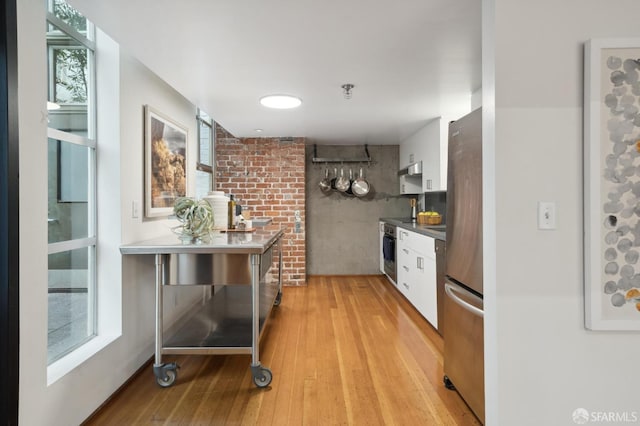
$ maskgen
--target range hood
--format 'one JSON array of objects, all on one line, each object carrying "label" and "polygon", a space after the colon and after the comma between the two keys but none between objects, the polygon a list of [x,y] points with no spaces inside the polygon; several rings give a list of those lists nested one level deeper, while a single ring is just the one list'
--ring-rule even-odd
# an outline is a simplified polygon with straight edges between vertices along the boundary
[{"label": "range hood", "polygon": [[422,174],[422,161],[421,161],[414,163],[398,171],[398,176],[408,175],[411,176],[421,176]]}]

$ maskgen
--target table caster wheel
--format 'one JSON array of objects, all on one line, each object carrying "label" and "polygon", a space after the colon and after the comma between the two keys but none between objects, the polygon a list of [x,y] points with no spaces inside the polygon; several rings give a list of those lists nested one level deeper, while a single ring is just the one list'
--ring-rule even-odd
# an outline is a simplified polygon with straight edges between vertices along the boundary
[{"label": "table caster wheel", "polygon": [[165,376],[160,377],[156,377],[156,380],[159,386],[164,387],[168,387],[172,385],[175,381],[177,377],[177,375],[176,371],[172,370],[167,370],[164,375]]},{"label": "table caster wheel", "polygon": [[154,365],[154,374],[156,377],[156,381],[159,386],[164,387],[168,387],[174,384],[177,377],[177,369],[180,367],[175,363],[171,363],[169,364],[164,364],[157,366]]},{"label": "table caster wheel", "polygon": [[253,375],[253,379],[254,383],[258,388],[262,388],[266,387],[271,383],[272,379],[272,374],[271,370],[265,367],[261,367],[258,373]]},{"label": "table caster wheel", "polygon": [[454,385],[448,377],[448,376],[445,375],[443,378],[443,382],[446,388],[450,390],[454,390],[456,389]]},{"label": "table caster wheel", "polygon": [[274,301],[274,306],[279,306],[281,304],[282,294],[283,293],[279,292],[276,297]]}]

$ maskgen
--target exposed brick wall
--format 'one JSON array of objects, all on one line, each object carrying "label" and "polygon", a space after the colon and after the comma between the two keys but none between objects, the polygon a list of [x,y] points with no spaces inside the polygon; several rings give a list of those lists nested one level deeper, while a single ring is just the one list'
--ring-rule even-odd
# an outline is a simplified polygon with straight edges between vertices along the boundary
[{"label": "exposed brick wall", "polygon": [[[305,147],[303,138],[236,138],[220,126],[216,124],[216,190],[233,194],[243,207],[248,207],[254,217],[264,216],[273,218],[273,223],[285,227],[285,235],[283,241],[283,285],[306,285],[305,208]],[[300,224],[296,226],[294,211],[300,211]]]}]

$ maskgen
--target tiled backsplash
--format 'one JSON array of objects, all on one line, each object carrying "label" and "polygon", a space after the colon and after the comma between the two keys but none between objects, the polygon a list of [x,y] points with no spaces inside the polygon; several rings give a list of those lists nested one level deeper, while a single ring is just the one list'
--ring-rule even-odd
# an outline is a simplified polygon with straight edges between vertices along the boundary
[{"label": "tiled backsplash", "polygon": [[434,192],[424,192],[424,209],[428,211],[435,211],[441,214],[443,218],[442,224],[446,224],[446,191],[438,191]]}]

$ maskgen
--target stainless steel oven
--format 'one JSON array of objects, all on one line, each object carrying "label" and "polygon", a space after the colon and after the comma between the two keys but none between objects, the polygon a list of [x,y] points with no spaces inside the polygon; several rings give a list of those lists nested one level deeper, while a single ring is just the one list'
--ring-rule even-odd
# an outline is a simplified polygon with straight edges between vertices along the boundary
[{"label": "stainless steel oven", "polygon": [[397,280],[396,257],[396,226],[384,223],[383,232],[384,230],[383,241],[383,247],[384,269],[385,273],[395,285]]}]

